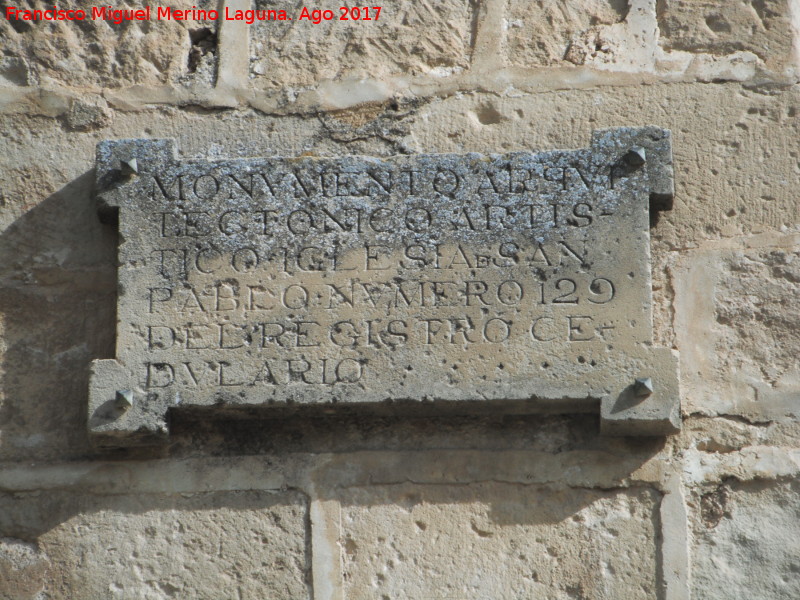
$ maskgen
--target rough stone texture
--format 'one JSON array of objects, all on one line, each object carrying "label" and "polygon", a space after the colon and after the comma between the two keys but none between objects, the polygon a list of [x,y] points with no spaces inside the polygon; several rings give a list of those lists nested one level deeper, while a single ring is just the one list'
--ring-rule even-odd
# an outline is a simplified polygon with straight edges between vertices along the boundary
[{"label": "rough stone texture", "polygon": [[[96,220],[89,168],[94,164],[95,144],[101,139],[153,135],[178,137],[183,157],[216,158],[221,156],[296,155],[308,152],[329,157],[348,153],[387,156],[405,151],[469,152],[491,148],[498,151],[585,147],[590,141],[586,122],[597,128],[615,126],[634,114],[640,123],[659,122],[673,131],[677,191],[674,210],[662,213],[652,232],[655,334],[661,345],[673,344],[674,286],[667,265],[706,240],[790,231],[800,223],[800,209],[793,191],[800,183],[792,141],[797,135],[798,92],[790,89],[770,95],[736,85],[672,85],[553,92],[513,98],[480,95],[451,98],[416,107],[341,112],[315,119],[266,116],[248,112],[210,119],[202,113],[172,108],[141,113],[115,111],[113,121],[105,128],[66,135],[59,120],[43,117],[5,116],[2,127],[7,148],[0,215],[2,249],[14,259],[2,263],[5,369],[14,373],[2,380],[0,455],[7,459],[82,456],[86,451],[85,393],[89,360],[113,357],[115,241],[112,230]],[[484,110],[498,114],[496,121],[480,122]],[[683,400],[693,407],[691,393]]]},{"label": "rough stone texture", "polygon": [[[599,91],[561,91],[522,97],[457,96],[425,105],[411,127],[410,137],[418,148],[437,147],[441,152],[478,151],[487,144],[503,152],[542,147],[582,147],[588,140],[588,132],[579,132],[580,124],[587,122],[600,129],[622,123],[643,125],[654,121],[671,130],[673,138],[676,188],[675,210],[662,213],[653,232],[656,254],[660,243],[666,244],[664,250],[678,251],[696,246],[701,240],[733,237],[770,231],[794,230],[800,222],[800,207],[792,190],[800,184],[800,171],[795,167],[799,155],[792,143],[800,134],[798,95],[793,88],[771,96],[761,89],[747,89],[734,84],[709,86],[669,85]],[[541,114],[552,115],[547,119],[537,118]],[[491,112],[493,119],[481,117]]]},{"label": "rough stone texture", "polygon": [[[557,5],[494,0],[483,2],[402,3],[382,9],[380,21],[340,20],[339,5],[328,3],[311,10],[332,10],[332,19],[315,23],[299,20],[301,7],[285,2],[230,0],[221,5],[205,0],[199,8],[215,7],[230,10],[285,10],[291,20],[246,22],[221,19],[218,25],[206,22],[164,22],[115,26],[121,34],[119,41],[111,36],[112,27],[87,20],[72,30],[62,25],[2,24],[10,41],[7,56],[0,60],[0,83],[12,86],[0,92],[0,105],[15,112],[64,112],[83,86],[105,87],[106,98],[121,110],[152,105],[199,105],[217,109],[248,105],[265,112],[303,113],[405,99],[431,98],[476,90],[505,94],[507,90],[535,91],[660,81],[749,81],[757,77],[787,85],[797,80],[792,10],[790,4],[736,5],[743,30],[759,29],[758,42],[742,43],[749,35],[731,34],[732,43],[717,51],[708,45],[720,36],[703,25],[691,37],[699,44],[678,50],[658,42],[671,23],[682,31],[699,20],[695,12],[708,8],[708,3],[664,5],[653,0],[570,2]],[[46,28],[55,29],[52,36],[43,34]],[[176,9],[195,4],[180,2]],[[753,14],[761,25],[750,24]]]},{"label": "rough stone texture", "polygon": [[765,249],[734,253],[723,262],[724,275],[715,294],[717,321],[726,328],[717,355],[727,348],[731,355],[723,357],[721,366],[728,372],[752,371],[757,367],[761,380],[773,387],[781,387],[781,383],[800,378],[797,361],[797,353],[800,348],[800,250],[795,243],[786,248]]},{"label": "rough stone texture", "polygon": [[658,0],[658,21],[661,33],[660,41],[664,48],[695,53],[706,52],[716,55],[730,54],[739,51],[751,52],[760,58],[768,69],[781,73],[791,64],[793,43],[792,17],[789,0],[765,0],[761,1],[735,0],[707,0],[700,2],[689,0]]},{"label": "rough stone texture", "polygon": [[[212,599],[226,597],[247,599],[272,598],[289,600],[310,598],[305,526],[306,512],[304,499],[295,493],[235,492],[231,493],[103,497],[55,493],[44,499],[30,494],[0,498],[4,516],[0,517],[0,531],[23,536],[37,536],[38,548],[5,538],[0,551],[0,569],[10,569],[10,579],[0,578],[0,590],[8,590],[6,598],[21,599],[30,591],[48,599],[87,598],[165,598],[186,597]],[[11,587],[14,581],[20,582],[24,573],[26,584]]]},{"label": "rough stone texture", "polygon": [[109,112],[107,103],[102,99],[98,99],[93,101],[84,101],[76,99],[72,102],[69,110],[65,116],[65,121],[68,129],[75,131],[83,131],[97,128],[101,128],[107,125],[111,117]]},{"label": "rough stone texture", "polygon": [[559,490],[482,483],[468,486],[433,488],[408,484],[394,487],[354,490],[342,508],[342,539],[345,598],[440,599],[529,598],[544,597],[563,600],[572,598],[597,599],[650,599],[657,596],[656,542],[658,494],[648,490],[605,492],[586,490]]},{"label": "rough stone texture", "polygon": [[[735,414],[761,421],[789,416],[796,417],[800,408],[800,372],[797,365],[797,355],[800,345],[798,316],[800,312],[797,235],[769,239],[765,236],[742,243],[717,244],[690,254],[677,272],[676,283],[678,290],[678,344],[689,349],[682,357],[685,379],[690,383],[693,399],[686,407],[687,411],[708,414]],[[688,345],[689,334],[698,341]]]},{"label": "rough stone texture", "polygon": [[50,565],[46,556],[37,548],[36,544],[28,543],[18,539],[4,537],[0,539],[0,597],[7,599],[20,600],[34,600],[42,597],[41,593],[46,585],[46,576]]},{"label": "rough stone texture", "polygon": [[[213,31],[215,24],[209,21],[194,21],[156,20],[154,13],[150,21],[124,21],[120,24],[99,20],[37,22],[0,19],[0,31],[6,56],[0,64],[0,72],[5,80],[17,85],[30,85],[33,81],[45,85],[59,84],[80,87],[117,87],[135,84],[156,84],[175,83],[179,81],[212,83],[214,74],[213,51],[202,44],[200,30],[207,28]],[[184,10],[197,6],[201,9],[217,8],[215,0],[177,0],[161,6]],[[1,2],[3,13],[6,6],[43,10],[53,6],[42,0],[33,0],[25,3]],[[99,3],[93,5],[74,0],[57,3],[61,10],[108,6]],[[110,3],[116,9],[136,9],[155,4],[134,0],[121,5]],[[195,57],[190,68],[190,53],[201,54]]]},{"label": "rough stone texture", "polygon": [[4,56],[0,61],[0,82],[4,85],[12,85],[29,86],[35,83],[34,78],[25,60],[17,56]]},{"label": "rough stone texture", "polygon": [[[579,58],[579,48],[583,47],[583,38],[602,36],[600,26],[623,22],[628,11],[628,3],[624,0],[592,0],[588,2],[579,0],[555,3],[541,0],[508,0],[506,21],[508,51],[512,64],[528,67],[535,65],[550,66],[561,64],[566,59],[579,65],[586,60]],[[592,45],[591,51],[598,53],[610,53],[610,47],[597,38],[597,43]]]},{"label": "rough stone texture", "polygon": [[[604,427],[608,432],[649,435],[674,432],[678,425],[676,359],[665,349],[652,350],[649,262],[649,204],[671,205],[673,189],[669,133],[653,127],[596,131],[590,150],[566,153],[495,155],[417,155],[408,159],[284,159],[210,163],[178,161],[172,141],[126,140],[99,145],[96,173],[103,211],[118,210],[120,227],[117,359],[94,362],[88,423],[93,433],[117,435],[164,434],[168,407],[181,406],[405,402],[448,403],[471,401],[502,408],[503,401],[540,402],[552,410],[574,410],[580,400],[600,401]],[[635,388],[635,378],[652,382],[648,390]]]},{"label": "rough stone texture", "polygon": [[[538,549],[536,536],[553,538],[564,551],[563,581],[607,581],[601,566],[630,549],[630,564],[622,564],[627,590],[661,600],[728,597],[796,599],[797,482],[800,478],[800,428],[797,421],[795,263],[800,230],[796,3],[685,2],[565,3],[562,15],[530,2],[535,14],[553,16],[553,26],[529,36],[514,22],[526,18],[517,2],[438,3],[429,19],[422,3],[408,4],[408,26],[386,13],[385,37],[368,28],[219,24],[219,41],[196,39],[197,75],[186,81],[191,43],[184,25],[130,27],[47,25],[17,32],[0,20],[0,388],[0,489],[19,498],[0,507],[0,597],[35,598],[56,581],[110,582],[111,573],[76,561],[75,548],[109,565],[108,539],[131,550],[128,563],[172,569],[164,558],[184,549],[166,537],[179,522],[201,540],[192,558],[214,576],[226,562],[202,540],[215,535],[247,566],[254,546],[245,534],[282,512],[262,499],[282,489],[302,490],[310,507],[292,539],[304,539],[305,561],[290,578],[301,599],[311,586],[315,600],[375,597],[372,575],[388,575],[382,586],[401,585],[359,550],[348,555],[346,541],[360,526],[367,534],[355,542],[413,574],[440,561],[455,588],[480,569],[462,549],[504,540],[484,562],[493,566],[485,585],[532,584],[512,546]],[[111,227],[97,223],[92,194],[95,145],[104,139],[173,137],[185,159],[398,154],[535,151],[588,147],[591,130],[650,124],[673,131],[676,191],[674,208],[651,223],[654,335],[657,345],[681,350],[684,430],[666,440],[600,437],[597,415],[417,417],[343,415],[264,420],[247,415],[211,419],[200,411],[174,411],[172,444],[158,450],[98,450],[87,443],[85,409],[90,362],[114,356],[116,240]],[[620,531],[645,533],[619,550],[599,522],[614,506],[637,507]],[[159,525],[152,554],[115,533]],[[536,499],[551,507],[562,493],[564,519],[535,525]],[[513,502],[517,524],[497,524],[491,516],[507,495]],[[384,530],[412,560],[397,563],[397,552],[370,534]],[[255,509],[230,509],[237,489],[259,500]],[[450,534],[434,540],[413,523],[422,510],[430,533],[438,524]],[[102,536],[83,538],[77,525],[102,523]],[[249,52],[268,30],[275,52]],[[138,597],[166,597],[167,591],[140,586]],[[223,72],[211,88],[210,70],[218,57]],[[289,573],[267,559],[261,573]],[[72,597],[109,597],[108,588]],[[214,528],[217,513],[232,536]],[[579,550],[561,540],[590,540]],[[225,0],[228,5],[250,8],[248,0]],[[254,597],[280,597],[279,592],[261,590]],[[357,49],[370,54],[359,68]],[[582,515],[594,530],[571,520]],[[479,537],[471,523],[494,536]]]},{"label": "rough stone texture", "polygon": [[758,482],[724,484],[711,488],[701,488],[692,500],[693,561],[692,600],[726,600],[733,597],[749,597],[767,600],[782,600],[797,597],[800,593],[800,489],[797,481],[783,482]]},{"label": "rough stone texture", "polygon": [[[12,177],[13,184],[7,190],[9,201],[3,208],[7,217],[20,216],[0,235],[0,247],[15,257],[0,268],[3,285],[0,294],[0,310],[3,316],[2,401],[0,405],[0,420],[3,424],[1,456],[5,457],[17,450],[35,457],[37,447],[58,454],[71,447],[76,449],[84,445],[85,438],[65,423],[80,423],[86,416],[68,398],[82,390],[88,383],[88,372],[82,365],[87,356],[107,354],[113,351],[113,336],[103,332],[114,323],[114,308],[107,303],[114,298],[113,250],[116,237],[97,222],[93,204],[90,200],[91,177],[75,175],[75,179],[60,190],[47,187],[53,183],[34,161],[21,167]],[[40,203],[29,202],[32,197],[40,197]],[[29,190],[26,194],[15,183]]]},{"label": "rough stone texture", "polygon": [[358,20],[340,21],[342,3],[329,0],[309,5],[309,9],[333,11],[334,19],[316,24],[307,20],[299,20],[301,6],[291,1],[256,0],[256,9],[284,10],[294,21],[258,21],[251,30],[249,71],[253,85],[259,88],[288,87],[288,94],[296,93],[296,88],[331,79],[358,80],[367,77],[376,79],[399,74],[410,76],[425,74],[444,76],[461,71],[469,65],[472,9],[469,2],[454,0],[421,3],[410,0],[402,0],[382,7],[378,20]]}]

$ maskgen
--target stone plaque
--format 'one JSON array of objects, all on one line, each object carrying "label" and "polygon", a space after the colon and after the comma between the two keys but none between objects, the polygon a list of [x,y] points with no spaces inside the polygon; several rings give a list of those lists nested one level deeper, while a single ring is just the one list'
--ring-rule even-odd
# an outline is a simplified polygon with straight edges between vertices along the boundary
[{"label": "stone plaque", "polygon": [[648,127],[596,131],[590,149],[510,154],[432,154],[376,158],[259,158],[213,161],[180,160],[171,140],[120,140],[100,143],[97,156],[97,183],[102,213],[117,217],[120,235],[117,358],[93,362],[88,423],[92,432],[124,445],[167,433],[166,416],[170,407],[281,407],[349,405],[406,413],[416,410],[600,412],[604,432],[648,435],[673,433],[680,426],[676,354],[669,349],[653,347],[649,239],[650,210],[670,208],[673,188],[669,131]]}]

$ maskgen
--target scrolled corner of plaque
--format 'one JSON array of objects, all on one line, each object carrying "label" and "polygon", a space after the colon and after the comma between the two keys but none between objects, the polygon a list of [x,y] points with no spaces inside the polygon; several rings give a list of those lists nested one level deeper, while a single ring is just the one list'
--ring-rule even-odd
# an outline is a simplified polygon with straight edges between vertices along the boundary
[{"label": "scrolled corner of plaque", "polygon": [[665,435],[680,428],[677,358],[674,351],[653,346],[649,226],[651,210],[669,210],[674,190],[670,132],[656,127],[597,130],[588,149],[500,154],[425,154],[384,158],[252,158],[209,161],[180,159],[171,140],[118,140],[97,145],[97,191],[101,215],[112,213],[119,228],[117,357],[93,363],[89,399],[89,427],[93,434],[118,446],[168,437],[167,412],[176,407],[263,407],[266,414],[275,407],[337,405],[405,412],[434,410],[463,411],[599,411],[603,433],[626,435]]}]

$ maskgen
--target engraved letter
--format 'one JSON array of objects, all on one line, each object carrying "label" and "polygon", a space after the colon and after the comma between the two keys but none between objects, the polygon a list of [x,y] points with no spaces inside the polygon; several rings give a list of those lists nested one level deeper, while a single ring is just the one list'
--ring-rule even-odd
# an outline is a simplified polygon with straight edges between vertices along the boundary
[{"label": "engraved letter", "polygon": [[498,318],[494,318],[487,321],[483,329],[483,336],[485,340],[491,343],[500,343],[506,341],[510,336],[512,322]]},{"label": "engraved letter", "polygon": [[434,190],[443,195],[453,197],[460,184],[459,178],[455,171],[448,169],[438,169],[433,180],[433,186]]},{"label": "engraved letter", "polygon": [[546,342],[554,340],[557,336],[555,334],[547,335],[544,327],[551,327],[553,323],[553,318],[544,316],[536,318],[534,321],[531,328],[531,336],[538,341]]},{"label": "engraved letter", "polygon": [[[154,302],[164,302],[169,301],[172,297],[172,290],[169,288],[149,288],[149,312],[152,313],[154,312]],[[155,297],[160,296],[162,297]]]},{"label": "engraved letter", "polygon": [[167,349],[174,345],[175,339],[175,334],[172,328],[164,326],[148,326],[148,350],[162,350]]},{"label": "engraved letter", "polygon": [[592,329],[587,330],[583,328],[587,321],[590,323],[593,321],[592,317],[586,316],[568,316],[569,341],[591,341],[595,336],[595,331]]},{"label": "engraved letter", "polygon": [[146,363],[147,372],[146,383],[146,388],[164,388],[173,384],[175,379],[175,374],[174,367],[167,363]]}]

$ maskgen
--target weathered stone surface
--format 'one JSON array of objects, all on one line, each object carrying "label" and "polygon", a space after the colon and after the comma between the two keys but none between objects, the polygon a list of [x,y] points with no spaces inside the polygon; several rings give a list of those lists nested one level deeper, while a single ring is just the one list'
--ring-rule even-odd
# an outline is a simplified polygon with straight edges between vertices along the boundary
[{"label": "weathered stone surface", "polygon": [[11,600],[35,600],[42,597],[41,593],[45,587],[46,575],[50,565],[47,556],[40,552],[36,545],[16,538],[0,538],[0,597]]},{"label": "weathered stone surface", "polygon": [[[91,196],[91,177],[75,175],[75,180],[60,189],[44,170],[26,158],[20,158],[19,169],[13,169],[6,189],[10,201],[2,210],[15,221],[0,234],[0,251],[13,253],[14,258],[0,267],[0,312],[2,316],[2,379],[0,407],[0,458],[58,456],[85,451],[86,437],[78,432],[85,421],[85,411],[68,399],[85,393],[79,389],[88,384],[88,364],[93,356],[111,355],[114,337],[103,332],[114,325],[113,301],[114,271],[112,260],[115,242],[113,232],[104,229],[97,220]],[[24,134],[17,143],[24,145]]]},{"label": "weathered stone surface", "polygon": [[[588,132],[580,130],[587,121],[598,127],[611,127],[631,119],[635,124],[656,123],[672,131],[677,187],[674,210],[662,213],[653,231],[655,240],[663,241],[665,252],[695,248],[702,240],[757,234],[767,231],[795,230],[800,222],[800,208],[793,191],[800,186],[800,171],[796,170],[792,141],[800,135],[800,98],[794,89],[772,95],[759,90],[730,85],[641,86],[609,90],[561,91],[531,96],[460,95],[424,106],[410,128],[415,147],[443,152],[479,151],[486,146],[508,152],[533,147],[575,147],[588,142]],[[482,113],[495,115],[492,119],[481,118]],[[538,117],[542,114],[551,115],[546,120]],[[686,110],[673,110],[680,105]]]},{"label": "weathered stone surface", "polygon": [[699,600],[726,600],[732,597],[750,597],[768,600],[789,600],[800,596],[800,487],[796,480],[779,483],[766,481],[725,484],[699,490],[693,499],[692,598]]},{"label": "weathered stone surface", "polygon": [[[800,175],[794,170],[792,140],[798,136],[798,93],[793,88],[767,95],[732,84],[697,85],[677,84],[564,91],[511,98],[480,94],[453,97],[387,116],[386,125],[333,129],[329,123],[344,123],[332,115],[313,120],[296,117],[271,117],[250,112],[226,113],[223,119],[205,119],[195,112],[171,108],[134,112],[115,111],[113,121],[103,130],[66,134],[60,120],[16,115],[0,117],[6,135],[0,219],[0,249],[13,259],[0,263],[3,292],[0,307],[4,337],[1,346],[4,373],[0,395],[0,458],[11,461],[85,456],[86,391],[89,361],[113,356],[115,296],[115,235],[96,220],[88,168],[93,162],[97,140],[107,138],[126,138],[163,132],[179,137],[182,155],[199,159],[223,156],[294,155],[310,152],[327,157],[351,153],[387,156],[401,152],[469,152],[489,148],[505,152],[536,148],[574,148],[589,145],[587,123],[608,128],[634,114],[640,123],[658,122],[673,129],[677,190],[674,210],[661,212],[652,234],[655,328],[659,344],[687,349],[705,342],[687,336],[678,343],[673,333],[684,324],[674,316],[685,311],[675,288],[673,263],[707,240],[744,236],[759,240],[763,231],[792,231],[800,221],[800,206],[793,191],[800,185]],[[484,125],[476,115],[484,108],[498,116]],[[411,130],[394,139],[384,134],[399,125]],[[696,393],[683,394],[690,411],[696,412]],[[688,327],[692,328],[714,321],[713,313]],[[436,436],[430,435],[428,443],[436,446]],[[710,428],[710,420],[703,420],[701,427]]]},{"label": "weathered stone surface", "polygon": [[388,598],[395,600],[430,598],[477,600],[488,598],[548,598],[563,600],[579,597],[587,600],[617,598],[648,600],[657,597],[656,550],[658,494],[650,490],[600,491],[569,489],[554,490],[529,486],[478,483],[471,485],[430,487],[408,484],[390,487],[351,490],[342,507],[342,540],[345,599]]},{"label": "weathered stone surface", "polygon": [[308,20],[299,20],[300,10],[296,2],[285,0],[278,1],[256,0],[257,9],[284,10],[294,21],[257,21],[251,30],[250,51],[250,76],[254,86],[261,88],[278,88],[286,85],[295,95],[299,88],[330,79],[351,79],[355,81],[365,77],[373,79],[394,75],[448,75],[466,68],[469,64],[472,9],[470,3],[457,0],[449,0],[421,4],[412,0],[404,0],[383,6],[377,20],[375,11],[370,7],[370,20],[340,20],[342,3],[325,0],[308,7],[319,11],[331,10],[334,20],[323,20],[318,25]]},{"label": "weathered stone surface", "polygon": [[[592,0],[588,2],[579,0],[555,3],[543,1],[509,0],[507,8],[507,40],[510,63],[526,67],[537,65],[548,66],[563,64],[565,60],[582,65],[585,59],[580,51],[583,47],[583,38],[602,36],[600,26],[619,23],[624,20],[628,10],[628,3],[624,0]],[[593,43],[590,51],[599,54],[613,55],[609,46],[599,42],[597,46]]]},{"label": "weathered stone surface", "polygon": [[43,496],[23,494],[16,497],[0,496],[0,536],[11,530],[27,537],[37,536],[39,553],[18,543],[0,546],[0,574],[4,566],[2,550],[17,570],[24,569],[30,580],[11,589],[10,598],[26,598],[26,585],[49,599],[88,598],[272,598],[289,600],[309,598],[306,511],[304,497],[296,493],[230,492],[205,494],[96,496],[53,493]]},{"label": "weathered stone surface", "polygon": [[759,421],[796,416],[800,410],[800,372],[797,365],[797,356],[800,351],[800,288],[800,254],[797,250],[798,235],[762,235],[760,239],[740,240],[710,245],[690,254],[676,270],[678,330],[678,344],[685,349],[682,355],[684,376],[691,393],[685,409],[706,414],[737,414]]},{"label": "weathered stone surface", "polygon": [[761,2],[716,0],[697,2],[689,0],[662,0],[658,16],[662,46],[667,49],[694,52],[706,52],[716,55],[729,54],[739,51],[749,51],[759,57],[768,68],[780,73],[792,63],[793,29],[791,22],[791,12],[788,0],[766,0]]},{"label": "weathered stone surface", "polygon": [[24,59],[18,56],[4,56],[0,61],[0,83],[7,85],[13,85],[26,86],[33,85],[35,81],[27,63]]},{"label": "weathered stone surface", "polygon": [[[29,85],[32,78],[43,84],[114,87],[136,84],[156,84],[175,83],[179,81],[212,83],[214,74],[214,54],[201,44],[199,31],[205,29],[213,33],[215,23],[205,20],[157,20],[153,3],[137,0],[121,5],[97,3],[93,5],[99,8],[111,6],[115,9],[140,9],[152,4],[151,21],[127,21],[117,24],[112,21],[92,20],[91,15],[82,21],[48,21],[0,20],[0,31],[6,56],[15,58],[15,63],[4,62],[3,65],[15,65],[11,71],[6,69],[5,79],[17,85]],[[218,4],[213,0],[176,0],[166,5],[173,9],[187,10],[195,6],[200,9],[216,9]],[[32,10],[52,9],[53,4],[42,0],[31,1],[10,6]],[[90,4],[75,0],[68,0],[57,4],[61,10],[80,9],[90,12]],[[22,65],[27,66],[34,75],[28,75]],[[201,54],[190,60],[193,52]]]},{"label": "weathered stone surface", "polygon": [[[380,490],[387,485],[431,500],[430,487],[444,490],[436,503],[414,505],[451,528],[436,540],[422,532],[402,547],[424,569],[434,559],[451,569],[450,582],[481,571],[466,551],[477,537],[470,524],[447,519],[488,514],[508,496],[532,515],[546,485],[566,490],[564,504],[606,494],[591,507],[639,492],[618,488],[650,484],[666,492],[659,511],[636,511],[625,524],[629,531],[652,531],[660,547],[654,558],[631,534],[624,549],[602,534],[581,545],[582,559],[596,546],[614,558],[632,548],[628,573],[640,568],[663,586],[641,594],[658,599],[797,597],[794,568],[800,427],[796,417],[799,385],[790,359],[797,354],[793,264],[800,222],[798,151],[797,47],[791,50],[796,3],[631,0],[626,4],[565,1],[562,14],[530,1],[531,15],[553,18],[546,26],[524,14],[524,3],[488,0],[433,5],[440,19],[429,18],[420,2],[411,27],[387,21],[381,34],[321,27],[282,27],[229,27],[216,53],[240,59],[219,87],[170,85],[176,81],[209,83],[215,45],[209,36],[192,40],[185,29],[39,26],[17,33],[0,17],[0,166],[0,461],[0,488],[22,494],[16,505],[40,503],[49,515],[72,503],[60,489],[98,496],[123,493],[128,498],[169,493],[290,486],[306,490],[315,504],[332,504],[344,485],[363,486],[362,501],[314,519],[307,549],[315,561],[313,584],[342,577],[338,535],[315,545],[346,516],[375,554],[395,561],[394,550],[370,537],[387,513],[400,532],[416,529],[402,499]],[[91,190],[95,143],[106,138],[175,137],[187,160],[263,156],[388,156],[421,152],[504,152],[588,147],[590,129],[653,123],[673,131],[676,171],[675,208],[651,223],[655,345],[681,349],[686,432],[666,440],[598,437],[596,415],[369,416],[353,410],[331,419],[241,419],[241,414],[206,420],[202,411],[175,412],[173,445],[155,451],[90,449],[86,445],[88,366],[93,359],[113,357],[116,292],[115,234],[96,223]],[[36,541],[52,528],[61,548],[86,548],[79,526],[116,509],[123,539],[135,517],[155,523],[154,511],[126,512],[109,499],[76,507],[74,513],[40,528],[29,511],[1,509],[0,543],[0,597],[41,598],[52,556]],[[482,556],[489,586],[522,580],[525,564],[511,553],[537,538],[487,526],[489,519],[475,523],[509,542]],[[368,558],[344,552],[349,598],[375,598]],[[147,545],[129,564],[164,566],[185,550],[179,538]],[[565,583],[586,579],[587,567],[572,547],[561,553]],[[168,508],[208,526],[210,539],[220,539],[211,515],[178,500]],[[541,538],[563,540],[568,520],[536,525]],[[195,563],[221,565],[217,547],[195,546]],[[221,520],[236,535],[256,520],[244,509],[241,530],[232,511]],[[133,583],[131,597],[167,597],[169,592]],[[216,454],[233,455],[209,470],[192,465]],[[109,543],[86,554],[106,569]],[[209,568],[210,589],[223,599],[235,592],[216,589],[219,569]],[[89,559],[79,574],[108,585]],[[251,64],[249,40],[260,42],[273,35]],[[612,588],[607,597],[626,598],[639,592]],[[195,56],[201,60],[196,74],[181,75]],[[110,597],[100,584],[82,597]],[[250,8],[251,0],[226,0],[225,4]],[[280,593],[259,589],[253,597],[281,597]],[[411,572],[413,561],[402,560],[398,572]],[[383,586],[398,585],[388,569]],[[129,460],[159,454],[163,461]],[[330,589],[314,585],[317,600]],[[525,499],[507,490],[525,488]],[[323,32],[327,49],[314,43]]]},{"label": "weathered stone surface", "polygon": [[79,131],[101,128],[107,125],[110,118],[107,104],[103,99],[92,101],[85,101],[77,100],[73,101],[66,116],[66,122],[67,126],[70,130]]},{"label": "weathered stone surface", "polygon": [[[209,163],[177,162],[170,141],[121,141],[98,146],[98,184],[108,211],[118,208],[122,243],[120,253],[117,361],[95,361],[90,404],[90,428],[97,433],[165,433],[168,407],[286,403],[379,403],[387,401],[524,402],[565,412],[601,402],[604,425],[609,432],[667,433],[676,429],[678,398],[675,360],[668,350],[652,349],[648,219],[650,201],[668,205],[672,196],[672,171],[668,132],[654,128],[599,131],[589,151],[499,156],[426,155],[388,159],[271,159]],[[655,385],[633,385],[636,377]]]}]

